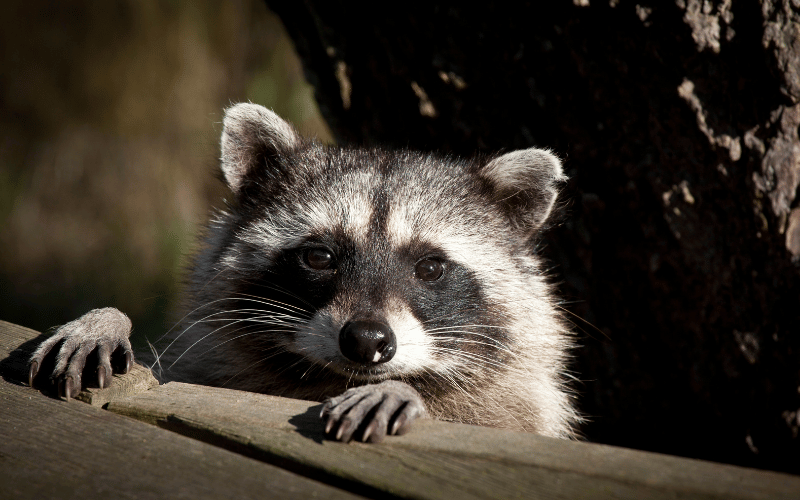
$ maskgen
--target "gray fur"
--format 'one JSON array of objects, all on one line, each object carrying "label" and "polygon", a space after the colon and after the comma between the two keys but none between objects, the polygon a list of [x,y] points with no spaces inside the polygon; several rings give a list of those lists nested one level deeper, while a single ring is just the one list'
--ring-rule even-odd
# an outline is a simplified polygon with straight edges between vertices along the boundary
[{"label": "gray fur", "polygon": [[[162,378],[327,402],[322,411],[328,433],[335,439],[380,441],[384,435],[405,432],[415,418],[429,416],[440,419],[529,431],[556,437],[572,437],[578,419],[564,383],[572,340],[534,250],[534,241],[551,214],[560,182],[565,179],[559,160],[549,151],[533,149],[512,152],[489,160],[460,160],[407,151],[327,147],[300,137],[291,126],[270,111],[254,104],[239,104],[226,111],[221,142],[223,174],[234,196],[226,210],[217,214],[207,230],[190,275],[186,299],[187,315],[156,361]],[[369,326],[392,342],[390,355],[375,354],[362,364],[342,347],[345,333],[354,322]],[[83,329],[69,328],[79,345],[90,341]],[[312,250],[324,260],[315,268],[308,259]],[[37,351],[38,366],[52,344]],[[101,332],[120,330],[97,324]]]}]

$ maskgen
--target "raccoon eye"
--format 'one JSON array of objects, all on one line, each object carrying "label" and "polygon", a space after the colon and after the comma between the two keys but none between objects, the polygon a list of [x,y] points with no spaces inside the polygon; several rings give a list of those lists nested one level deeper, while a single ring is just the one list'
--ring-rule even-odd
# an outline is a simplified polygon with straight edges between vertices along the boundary
[{"label": "raccoon eye", "polygon": [[415,269],[416,277],[424,281],[435,281],[441,277],[444,269],[442,264],[439,260],[431,258],[427,258],[418,262]]},{"label": "raccoon eye", "polygon": [[334,256],[329,250],[322,248],[313,248],[306,251],[305,256],[305,260],[308,266],[316,270],[322,270],[330,268],[333,264],[334,260]]}]

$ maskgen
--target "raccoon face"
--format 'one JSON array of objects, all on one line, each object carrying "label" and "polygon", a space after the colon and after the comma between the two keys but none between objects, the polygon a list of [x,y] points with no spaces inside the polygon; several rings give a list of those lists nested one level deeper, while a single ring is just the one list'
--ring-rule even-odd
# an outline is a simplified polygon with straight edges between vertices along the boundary
[{"label": "raccoon face", "polygon": [[528,277],[538,274],[529,239],[541,228],[552,208],[556,196],[555,183],[563,179],[559,161],[548,152],[532,149],[510,153],[486,163],[457,161],[407,151],[391,153],[374,150],[328,148],[301,138],[288,124],[261,106],[240,103],[227,111],[222,138],[222,171],[235,197],[230,212],[222,222],[231,236],[219,253],[217,267],[231,276],[235,309],[248,311],[268,325],[251,344],[253,348],[295,357],[289,363],[305,364],[355,380],[372,381],[436,373],[444,377],[457,369],[460,373],[501,363],[513,346],[512,330],[520,310],[537,310],[535,299],[520,303],[518,295],[530,294]]}]

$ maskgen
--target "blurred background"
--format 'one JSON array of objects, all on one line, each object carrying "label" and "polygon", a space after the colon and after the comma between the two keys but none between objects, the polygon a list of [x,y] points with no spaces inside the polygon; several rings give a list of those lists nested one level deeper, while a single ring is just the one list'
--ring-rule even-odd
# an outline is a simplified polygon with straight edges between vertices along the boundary
[{"label": "blurred background", "polygon": [[278,18],[260,0],[208,1],[40,2],[5,0],[0,5],[0,265],[0,319],[40,330],[70,321],[94,307],[116,306],[133,319],[136,344],[158,336],[171,326],[183,266],[193,250],[194,236],[215,207],[224,208],[225,187],[218,179],[219,138],[224,107],[246,99],[270,107],[305,134],[332,141],[313,99],[313,89],[305,82],[299,62]]}]

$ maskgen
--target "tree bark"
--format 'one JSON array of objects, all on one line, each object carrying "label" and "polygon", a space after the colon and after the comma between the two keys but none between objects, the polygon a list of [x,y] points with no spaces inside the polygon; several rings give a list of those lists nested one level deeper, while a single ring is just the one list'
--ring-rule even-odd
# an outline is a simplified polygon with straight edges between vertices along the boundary
[{"label": "tree bark", "polygon": [[592,418],[583,430],[589,440],[714,460],[800,473],[800,209],[797,190],[800,177],[800,1],[770,0],[734,3],[730,0],[625,1],[562,0],[508,5],[482,3],[475,7],[401,6],[395,8],[359,7],[336,1],[268,2],[283,20],[296,45],[325,117],[339,141],[450,151],[459,154],[540,146],[553,148],[564,160],[569,177],[564,223],[550,233],[545,253],[552,261],[583,346],[576,352],[575,368],[583,382],[577,386],[583,411]]}]

